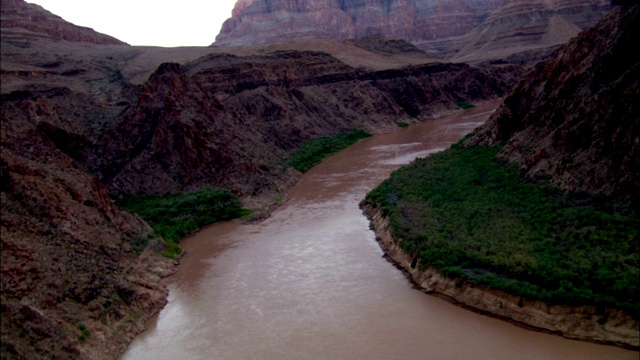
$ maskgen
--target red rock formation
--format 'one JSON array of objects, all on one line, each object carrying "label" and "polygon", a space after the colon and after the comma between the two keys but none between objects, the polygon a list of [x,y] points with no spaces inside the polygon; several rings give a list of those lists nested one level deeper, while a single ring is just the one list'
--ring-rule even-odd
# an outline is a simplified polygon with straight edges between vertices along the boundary
[{"label": "red rock formation", "polygon": [[499,156],[519,163],[524,174],[531,179],[547,179],[567,190],[599,193],[640,202],[640,107],[639,102],[640,56],[633,50],[640,35],[640,8],[636,6],[626,12],[618,9],[595,27],[580,35],[554,54],[553,58],[535,66],[492,117],[469,143],[504,146]]},{"label": "red rock formation", "polygon": [[[50,136],[47,120],[55,120],[56,111],[47,107],[46,97],[31,94],[13,102],[2,97],[2,148],[0,166],[2,175],[1,210],[1,276],[2,280],[1,313],[2,359],[66,357],[101,359],[122,352],[132,337],[142,329],[144,321],[166,303],[166,289],[158,284],[160,277],[172,271],[174,265],[158,256],[156,251],[139,254],[136,250],[136,242],[144,241],[152,234],[149,226],[139,218],[116,208],[102,183],[78,167],[77,163],[58,148]],[[88,339],[80,340],[80,324],[92,333]],[[149,242],[161,247],[157,239]]]},{"label": "red rock formation", "polygon": [[[2,145],[0,155],[1,214],[0,227],[0,275],[2,286],[0,297],[0,357],[7,359],[81,358],[88,359],[112,358],[122,353],[135,334],[141,331],[145,320],[165,304],[167,291],[158,281],[174,270],[174,264],[157,254],[163,245],[156,239],[149,239],[152,230],[141,218],[121,211],[114,205],[101,181],[87,173],[81,162],[91,162],[91,140],[103,120],[110,117],[113,91],[90,87],[110,80],[102,73],[91,86],[78,78],[95,76],[96,63],[79,66],[81,61],[67,62],[68,46],[75,47],[78,41],[113,42],[107,37],[69,24],[37,7],[20,2],[2,0],[2,94],[0,106]],[[32,23],[39,32],[25,31]],[[106,45],[84,44],[95,49]],[[146,251],[141,252],[145,242],[149,243]]]},{"label": "red rock formation", "polygon": [[27,31],[38,36],[58,40],[64,40],[78,42],[84,42],[98,44],[125,44],[125,43],[110,36],[98,33],[89,28],[77,26],[67,22],[61,18],[47,11],[38,5],[27,3],[22,0],[1,0],[1,15],[0,28],[2,28],[2,32],[11,32],[11,35],[7,34],[3,34],[4,41],[22,41],[24,36],[23,31]]}]

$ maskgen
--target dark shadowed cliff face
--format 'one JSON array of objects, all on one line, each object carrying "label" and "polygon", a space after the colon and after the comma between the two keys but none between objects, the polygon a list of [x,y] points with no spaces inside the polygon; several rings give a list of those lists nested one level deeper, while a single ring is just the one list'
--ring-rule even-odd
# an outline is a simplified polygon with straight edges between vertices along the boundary
[{"label": "dark shadowed cliff face", "polygon": [[640,183],[640,104],[640,57],[635,50],[640,33],[639,7],[635,6],[628,10],[617,9],[595,27],[579,36],[557,52],[552,59],[538,64],[506,99],[501,107],[469,142],[476,144],[505,145],[499,156],[519,162],[527,177],[534,179],[549,178],[564,189],[608,194],[618,198],[630,198],[638,202]]},{"label": "dark shadowed cliff face", "polygon": [[[555,1],[533,0],[490,0],[486,1],[468,0],[393,0],[385,1],[363,0],[354,1],[346,0],[300,1],[278,0],[239,0],[236,5],[231,18],[226,21],[216,39],[215,45],[243,46],[296,39],[319,38],[352,38],[376,35],[407,40],[431,54],[443,57],[453,57],[461,61],[507,60],[529,64],[547,56],[553,48],[565,43],[579,32],[594,25],[609,9],[610,0],[565,0]],[[511,59],[506,58],[512,54],[520,54]]]}]

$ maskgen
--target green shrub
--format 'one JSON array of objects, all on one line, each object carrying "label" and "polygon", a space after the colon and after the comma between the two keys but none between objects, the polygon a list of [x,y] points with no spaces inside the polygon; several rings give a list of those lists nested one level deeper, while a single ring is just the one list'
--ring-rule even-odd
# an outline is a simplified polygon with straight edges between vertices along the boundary
[{"label": "green shrub", "polygon": [[80,331],[80,334],[78,338],[80,341],[84,341],[85,340],[90,336],[90,332],[87,327],[83,324],[78,325],[78,327]]},{"label": "green shrub", "polygon": [[[174,258],[182,252],[178,244],[179,240],[187,236],[193,232],[205,226],[219,221],[228,220],[248,215],[250,211],[242,207],[239,200],[228,191],[216,189],[204,189],[196,191],[161,196],[141,195],[127,196],[117,201],[118,206],[141,216],[167,244],[165,256]],[[141,251],[148,245],[148,239],[142,238],[134,238],[132,245],[133,251]]]},{"label": "green shrub", "polygon": [[472,103],[464,101],[462,101],[457,103],[457,106],[463,109],[469,109],[474,107],[476,106]]},{"label": "green shrub", "polygon": [[396,122],[396,125],[399,127],[407,127],[410,125],[406,122],[398,121],[400,122]]},{"label": "green shrub", "polygon": [[182,252],[182,250],[180,246],[175,242],[171,240],[166,240],[167,248],[163,254],[163,256],[168,257],[166,258],[174,259],[178,257]]},{"label": "green shrub", "polygon": [[299,149],[292,151],[287,162],[298,171],[305,172],[328,156],[350,146],[358,140],[371,136],[372,135],[363,130],[355,129],[347,132],[341,133],[334,136],[315,139],[304,142]]},{"label": "green shrub", "polygon": [[640,296],[640,221],[636,209],[627,204],[616,203],[595,195],[581,194],[566,194],[545,183],[527,183],[520,178],[517,167],[494,159],[500,149],[488,147],[465,148],[455,145],[448,150],[417,161],[396,171],[366,197],[365,202],[379,205],[388,216],[395,238],[402,239],[401,246],[409,253],[418,253],[421,267],[432,265],[447,274],[531,299],[537,299],[552,304],[579,304],[618,308],[638,317],[640,307],[637,301]]}]

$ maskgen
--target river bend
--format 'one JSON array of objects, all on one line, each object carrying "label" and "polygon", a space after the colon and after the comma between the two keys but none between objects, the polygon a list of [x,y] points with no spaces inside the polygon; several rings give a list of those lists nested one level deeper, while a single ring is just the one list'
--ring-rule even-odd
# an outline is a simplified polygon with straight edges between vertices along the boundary
[{"label": "river bend", "polygon": [[447,117],[363,140],[310,170],[288,194],[288,202],[261,223],[245,225],[233,221],[211,226],[184,240],[182,245],[187,252],[181,262],[181,270],[167,281],[170,292],[167,306],[147,324],[147,330],[136,338],[123,358],[127,360],[142,359],[514,359],[638,359],[638,353],[614,347],[570,340],[556,336],[527,330],[499,320],[472,312],[416,290],[403,274],[385,259],[366,218],[358,207],[359,201],[398,166],[447,147],[487,119],[496,104],[488,104]]}]

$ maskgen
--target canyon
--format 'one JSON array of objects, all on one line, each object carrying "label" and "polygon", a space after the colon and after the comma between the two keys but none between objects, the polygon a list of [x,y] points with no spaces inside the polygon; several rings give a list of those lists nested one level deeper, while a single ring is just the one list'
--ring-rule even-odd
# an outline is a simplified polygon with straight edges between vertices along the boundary
[{"label": "canyon", "polygon": [[[77,27],[35,5],[15,0],[3,0],[1,17],[2,215],[2,358],[48,358],[52,356],[100,359],[117,357],[148,318],[166,304],[167,289],[159,281],[177,270],[175,261],[160,257],[165,245],[141,218],[116,208],[112,199],[127,193],[163,194],[207,187],[225,187],[244,200],[245,204],[267,214],[280,192],[292,186],[301,175],[282,163],[287,153],[304,141],[357,127],[376,133],[393,130],[397,121],[418,122],[454,107],[458,101],[480,101],[506,95],[522,71],[518,66],[473,67],[466,64],[439,64],[408,43],[376,38],[353,41],[318,41],[319,48],[334,49],[324,53],[302,47],[239,49],[226,52],[218,48],[149,48],[129,46],[86,28]],[[142,252],[138,244],[148,244]]]},{"label": "canyon", "polygon": [[[474,1],[428,2],[430,17],[413,21],[463,23],[460,32],[443,25],[433,42],[424,37],[405,38],[389,19],[388,33],[375,29],[353,31],[351,21],[373,24],[381,20],[364,11],[365,21],[357,17],[364,8],[399,19],[406,13],[398,1],[381,10],[370,4],[361,8],[349,8],[358,2],[341,1],[337,10],[332,2],[294,2],[240,1],[215,44],[207,48],[159,48],[130,46],[109,36],[68,23],[40,7],[20,0],[2,0],[1,15],[1,179],[2,285],[1,312],[2,358],[67,358],[108,359],[120,356],[148,318],[166,304],[168,291],[161,280],[177,270],[177,262],[160,256],[165,244],[139,216],[117,209],[112,199],[131,194],[167,194],[209,187],[228,188],[263,219],[279,203],[282,192],[295,184],[302,175],[286,165],[287,154],[307,140],[358,128],[377,134],[395,131],[398,122],[421,123],[454,110],[459,102],[480,102],[505,97],[534,63],[578,31],[593,24],[610,8],[606,2],[566,1],[551,11],[537,9],[547,23],[534,25],[521,42],[515,32],[502,43],[487,30],[521,17],[524,2]],[[578,183],[586,190],[604,189],[609,194],[625,194],[629,186],[637,186],[637,136],[637,116],[634,127],[602,128],[624,138],[620,145],[610,145],[619,164],[606,171],[599,164],[595,186],[583,172]],[[288,16],[292,25],[308,21],[307,12],[326,20],[345,35],[310,34],[307,30],[291,27],[291,33],[313,35],[314,39],[289,41],[233,47],[231,34],[246,32],[267,34],[272,14]],[[596,78],[612,82],[630,62],[594,55],[591,66],[565,48],[559,52],[572,60],[568,66],[615,69]],[[550,174],[568,187],[577,182],[567,174],[578,166],[542,168],[539,162],[526,160],[532,177]],[[638,112],[631,98],[637,95],[637,64],[621,84],[636,92],[625,95],[631,115]],[[525,96],[538,96],[541,90],[529,90],[524,81],[506,104],[525,103]],[[480,130],[477,143],[510,139],[503,130]],[[598,39],[621,29],[615,25],[601,25]],[[543,65],[552,76],[558,76],[562,65]],[[564,37],[540,30],[544,28],[564,29]],[[619,49],[628,46],[630,35],[620,35]],[[514,145],[506,144],[504,156],[512,156]],[[530,159],[530,153],[518,153],[517,158]],[[497,51],[506,47],[518,50],[514,53]],[[504,106],[499,114],[515,112]],[[609,147],[593,153],[600,157]],[[534,103],[530,109],[548,106]],[[614,100],[617,86],[608,97]]]}]

